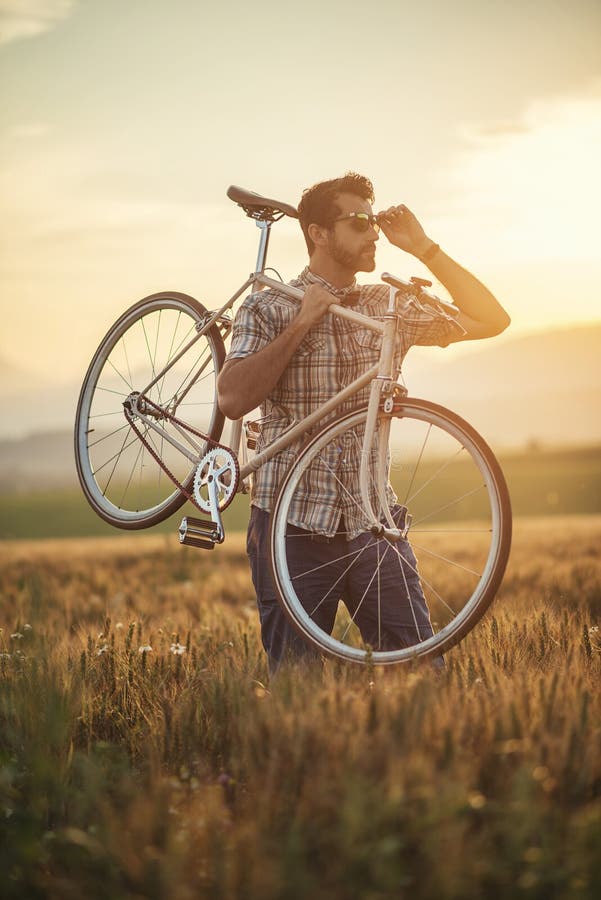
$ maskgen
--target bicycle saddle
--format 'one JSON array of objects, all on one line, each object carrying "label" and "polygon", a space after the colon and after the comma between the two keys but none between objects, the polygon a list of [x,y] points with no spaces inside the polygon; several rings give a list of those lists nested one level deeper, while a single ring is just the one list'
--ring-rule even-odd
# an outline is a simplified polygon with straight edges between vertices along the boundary
[{"label": "bicycle saddle", "polygon": [[254,192],[232,185],[227,190],[227,196],[243,208],[247,215],[254,219],[265,221],[274,220],[283,216],[287,215],[293,218],[298,218],[298,213],[295,207],[277,200],[266,198]]}]

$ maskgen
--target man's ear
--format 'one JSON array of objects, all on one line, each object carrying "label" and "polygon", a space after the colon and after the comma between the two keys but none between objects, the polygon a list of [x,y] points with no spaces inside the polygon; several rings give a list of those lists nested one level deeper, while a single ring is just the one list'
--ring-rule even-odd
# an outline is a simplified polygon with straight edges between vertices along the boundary
[{"label": "man's ear", "polygon": [[308,235],[316,246],[320,247],[327,245],[327,240],[328,230],[324,227],[313,223],[308,226]]}]

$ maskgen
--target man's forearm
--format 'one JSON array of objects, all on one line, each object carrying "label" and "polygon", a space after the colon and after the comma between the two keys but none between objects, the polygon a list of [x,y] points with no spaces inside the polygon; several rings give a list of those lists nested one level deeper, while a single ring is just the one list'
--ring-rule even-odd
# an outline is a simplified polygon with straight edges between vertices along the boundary
[{"label": "man's forearm", "polygon": [[[510,323],[510,318],[504,309],[491,292],[472,274],[445,253],[439,249],[426,264],[434,276],[442,283],[453,299],[456,306],[465,314],[476,321],[489,324],[500,331],[504,330]],[[433,246],[431,241],[428,246]]]},{"label": "man's forearm", "polygon": [[291,358],[309,329],[310,326],[300,314],[291,322],[289,326],[268,345],[261,350],[246,357],[227,361],[219,376],[217,385],[219,406],[229,419],[237,419],[258,406],[269,394],[275,386],[286,368]]},{"label": "man's forearm", "polygon": [[476,278],[442,251],[426,234],[422,226],[414,215],[403,203],[383,211],[377,216],[381,227],[391,244],[415,256],[426,264],[435,277],[440,281],[449,292],[455,304],[463,315],[466,338],[470,339],[492,336],[504,330],[510,323],[509,316],[488,289]]}]

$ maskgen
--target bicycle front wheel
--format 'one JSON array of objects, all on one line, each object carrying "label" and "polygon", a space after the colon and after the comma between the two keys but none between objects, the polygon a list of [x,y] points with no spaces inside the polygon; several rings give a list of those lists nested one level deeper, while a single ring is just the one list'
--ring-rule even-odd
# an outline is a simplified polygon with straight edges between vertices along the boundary
[{"label": "bicycle front wheel", "polygon": [[[112,525],[126,529],[150,527],[165,519],[183,505],[186,498],[155,460],[157,455],[186,489],[191,491],[194,472],[193,462],[168,441],[172,437],[194,452],[178,427],[161,412],[170,413],[215,440],[219,440],[224,420],[216,400],[216,378],[225,356],[223,340],[216,325],[198,337],[198,331],[207,313],[199,301],[180,293],[160,293],[145,298],[126,311],[109,331],[98,348],[85,377],[78,404],[75,429],[75,453],[78,475],[85,495],[96,513]],[[156,383],[143,394],[148,403],[146,414],[152,425],[138,418],[136,424],[153,453],[144,446],[125,417],[124,402],[145,390],[152,381]],[[200,438],[194,438],[197,444],[204,444]],[[189,344],[189,349],[176,359]]]},{"label": "bicycle front wheel", "polygon": [[[281,485],[273,509],[270,534],[271,567],[276,589],[287,617],[310,645],[329,655],[358,663],[391,664],[439,656],[472,630],[493,599],[504,574],[511,543],[511,507],[504,476],[490,448],[471,426],[449,410],[424,400],[408,398],[399,405],[392,419],[389,459],[390,485],[388,500],[392,517],[402,527],[411,522],[406,537],[397,540],[375,535],[361,501],[358,484],[349,483],[348,460],[360,454],[366,418],[366,409],[346,414],[321,430],[300,454]],[[306,528],[307,498],[313,485],[327,477],[347,511],[334,537],[319,535]],[[384,523],[384,510],[376,510]],[[375,496],[375,484],[369,490]]]}]

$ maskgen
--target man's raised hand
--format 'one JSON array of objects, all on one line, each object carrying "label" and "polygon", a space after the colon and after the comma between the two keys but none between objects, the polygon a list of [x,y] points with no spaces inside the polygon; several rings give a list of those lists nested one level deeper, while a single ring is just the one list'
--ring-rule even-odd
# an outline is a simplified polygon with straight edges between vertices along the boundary
[{"label": "man's raised hand", "polygon": [[401,204],[397,206],[392,206],[378,214],[378,221],[382,230],[390,243],[415,256],[420,257],[428,249],[432,242],[427,236],[422,226],[416,217],[407,206]]}]

